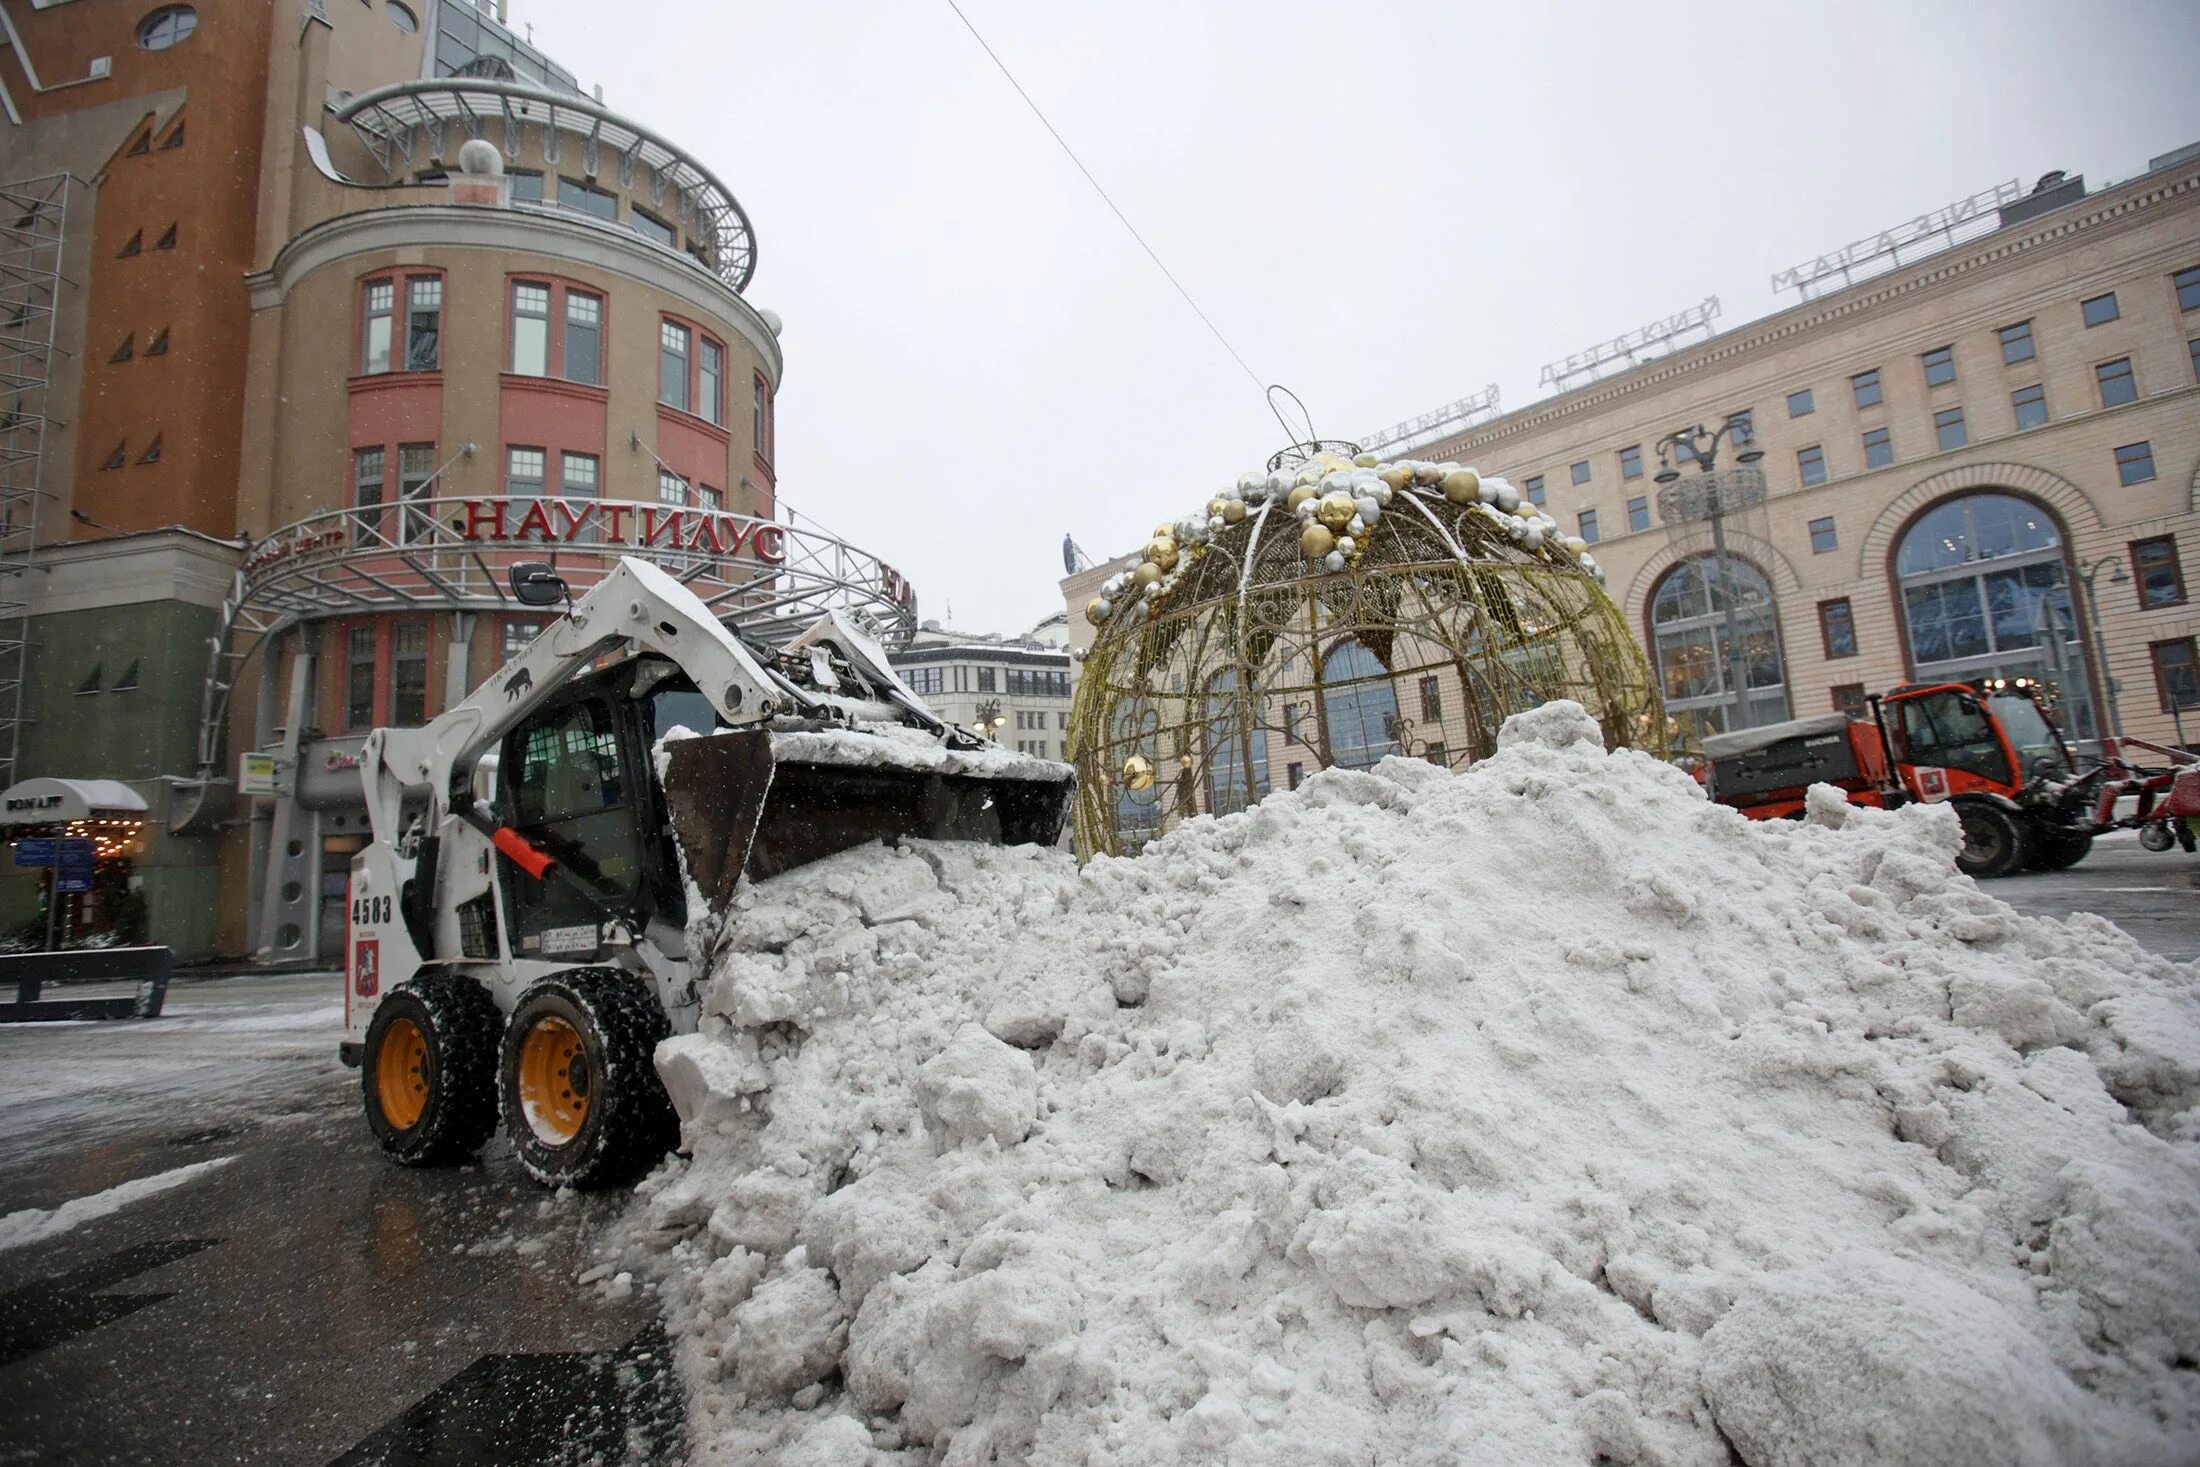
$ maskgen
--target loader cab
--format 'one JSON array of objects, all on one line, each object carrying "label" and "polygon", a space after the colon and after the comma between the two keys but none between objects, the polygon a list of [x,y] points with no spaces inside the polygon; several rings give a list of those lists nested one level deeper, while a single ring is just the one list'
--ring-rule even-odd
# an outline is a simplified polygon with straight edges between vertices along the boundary
[{"label": "loader cab", "polygon": [[1895,720],[1901,762],[1958,771],[1997,785],[2012,786],[2018,783],[2016,762],[1999,723],[1980,698],[1969,688],[1952,685],[1897,691],[1888,697],[1889,710]]},{"label": "loader cab", "polygon": [[686,918],[661,792],[651,770],[651,749],[664,730],[679,722],[710,731],[716,717],[703,697],[664,659],[635,657],[577,679],[508,734],[497,757],[495,808],[503,822],[582,880],[596,900],[559,881],[536,880],[502,857],[498,858],[514,957],[586,961],[602,953],[604,920],[615,915],[639,931],[654,919],[678,930]]}]

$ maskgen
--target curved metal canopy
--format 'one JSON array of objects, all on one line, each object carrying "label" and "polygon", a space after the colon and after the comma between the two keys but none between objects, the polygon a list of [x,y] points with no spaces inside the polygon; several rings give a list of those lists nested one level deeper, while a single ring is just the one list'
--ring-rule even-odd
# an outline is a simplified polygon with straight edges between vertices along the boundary
[{"label": "curved metal canopy", "polygon": [[392,175],[418,159],[439,159],[456,154],[448,129],[456,122],[464,139],[482,136],[486,123],[497,123],[506,156],[518,157],[528,126],[545,129],[545,152],[555,162],[567,136],[579,138],[581,171],[594,178],[609,158],[624,189],[645,188],[651,200],[661,202],[668,190],[677,200],[676,214],[696,222],[696,232],[710,241],[714,272],[739,293],[754,275],[757,246],[751,222],[729,188],[692,155],[657,134],[586,98],[516,82],[482,78],[448,77],[396,83],[359,94],[336,109],[335,120],[349,125]]}]

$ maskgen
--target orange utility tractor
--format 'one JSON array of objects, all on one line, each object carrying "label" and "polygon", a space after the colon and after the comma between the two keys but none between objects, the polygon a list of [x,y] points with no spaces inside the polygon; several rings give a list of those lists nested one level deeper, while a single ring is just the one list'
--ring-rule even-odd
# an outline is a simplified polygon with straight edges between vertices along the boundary
[{"label": "orange utility tractor", "polygon": [[[1990,679],[1978,684],[1907,685],[1868,699],[1868,721],[1835,713],[1705,738],[1699,774],[1712,798],[1757,819],[1800,818],[1810,784],[1833,783],[1855,804],[1890,808],[1915,801],[1952,803],[1960,816],[1964,840],[1957,865],[1973,877],[2002,876],[2021,869],[2060,870],[2081,861],[2096,834],[2119,827],[2137,827],[2150,850],[2175,842],[2193,850],[2193,816],[2200,815],[2200,766],[2177,767],[2187,756],[2134,740],[2112,741],[2108,758],[2081,765],[2026,679]],[[2171,768],[2143,769],[2126,761],[2122,748],[2145,748],[2173,760]],[[2131,799],[2136,813],[2118,816],[2118,801]]]}]

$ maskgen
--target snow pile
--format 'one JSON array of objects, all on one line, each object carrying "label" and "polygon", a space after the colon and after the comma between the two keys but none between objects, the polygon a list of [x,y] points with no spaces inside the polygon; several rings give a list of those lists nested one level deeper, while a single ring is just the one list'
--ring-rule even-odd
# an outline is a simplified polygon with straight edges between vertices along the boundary
[{"label": "snow pile", "polygon": [[732,1463],[1672,1463],[2015,1464],[2189,1462],[2200,1449],[2200,974],[2151,957],[2102,919],[2025,919],[1954,872],[1951,810],[1853,811],[1821,787],[1807,823],[1749,824],[1667,765],[1603,748],[1578,705],[1554,704],[1508,721],[1500,753],[1460,776],[1409,761],[1327,772],[1236,817],[1192,820],[1138,858],[1076,867],[1062,852],[939,844],[852,852],[747,890],[719,950],[701,1034],[667,1042],[658,1061],[688,1111],[691,1157],[648,1182],[635,1236],[661,1269],[702,1460]]}]

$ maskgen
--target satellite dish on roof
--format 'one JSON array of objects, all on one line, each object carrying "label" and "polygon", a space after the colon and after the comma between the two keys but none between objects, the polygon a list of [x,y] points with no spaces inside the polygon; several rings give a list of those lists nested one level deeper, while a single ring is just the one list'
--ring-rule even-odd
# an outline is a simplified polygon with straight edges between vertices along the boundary
[{"label": "satellite dish on roof", "polygon": [[1066,574],[1074,575],[1082,570],[1090,568],[1093,562],[1076,544],[1071,534],[1065,533],[1062,543],[1062,555]]}]

